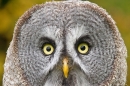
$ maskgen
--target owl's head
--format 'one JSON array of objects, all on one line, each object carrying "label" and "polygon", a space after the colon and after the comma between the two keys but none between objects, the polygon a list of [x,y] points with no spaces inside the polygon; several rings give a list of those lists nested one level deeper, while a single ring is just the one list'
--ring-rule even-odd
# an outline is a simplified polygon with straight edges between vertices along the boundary
[{"label": "owl's head", "polygon": [[13,38],[10,46],[7,53],[7,56],[5,65],[4,84],[9,84],[17,86],[17,85],[40,86],[100,86],[121,86],[125,85],[127,68],[126,59],[127,54],[126,52],[126,48],[114,21],[108,13],[103,9],[95,4],[88,1],[76,1],[78,2],[70,1],[63,1],[61,2],[48,2],[44,4],[34,6],[23,15],[18,21],[16,25]]}]

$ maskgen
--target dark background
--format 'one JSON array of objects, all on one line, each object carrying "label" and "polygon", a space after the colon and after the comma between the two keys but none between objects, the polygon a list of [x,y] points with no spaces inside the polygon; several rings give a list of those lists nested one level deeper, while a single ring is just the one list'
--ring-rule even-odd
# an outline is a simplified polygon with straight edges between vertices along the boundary
[{"label": "dark background", "polygon": [[[46,2],[45,0],[13,0],[0,0],[0,85],[2,86],[3,68],[4,63],[6,55],[6,52],[12,38],[13,34],[13,32],[15,24],[20,16],[27,10],[31,7],[36,4],[38,4]],[[126,86],[130,86],[130,72],[129,74],[130,68],[130,36],[130,0],[88,0],[95,3],[107,10],[107,11],[112,17],[115,20],[121,34],[124,40],[128,50],[128,56],[127,60],[128,64],[128,74]]]}]

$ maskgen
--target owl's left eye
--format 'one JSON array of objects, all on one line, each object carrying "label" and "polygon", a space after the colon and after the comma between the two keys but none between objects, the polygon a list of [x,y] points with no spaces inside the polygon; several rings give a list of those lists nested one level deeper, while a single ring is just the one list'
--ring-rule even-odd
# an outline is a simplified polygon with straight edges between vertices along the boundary
[{"label": "owl's left eye", "polygon": [[87,43],[80,43],[78,46],[78,52],[82,54],[86,54],[88,52],[89,48]]},{"label": "owl's left eye", "polygon": [[50,44],[44,44],[43,47],[43,51],[45,55],[49,55],[53,53],[54,51],[54,47]]}]

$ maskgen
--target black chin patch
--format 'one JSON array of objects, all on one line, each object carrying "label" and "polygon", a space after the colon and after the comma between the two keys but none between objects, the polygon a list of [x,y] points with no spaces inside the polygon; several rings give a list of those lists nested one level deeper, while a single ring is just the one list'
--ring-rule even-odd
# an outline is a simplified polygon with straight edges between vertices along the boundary
[{"label": "black chin patch", "polygon": [[63,86],[75,86],[74,83],[74,77],[72,75],[67,78],[63,78],[62,85]]}]

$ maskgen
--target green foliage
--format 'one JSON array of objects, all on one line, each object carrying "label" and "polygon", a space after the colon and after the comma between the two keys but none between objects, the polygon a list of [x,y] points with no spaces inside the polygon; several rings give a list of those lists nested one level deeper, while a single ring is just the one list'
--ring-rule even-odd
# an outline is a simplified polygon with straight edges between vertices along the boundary
[{"label": "green foliage", "polygon": [[[44,3],[46,1],[42,0],[25,0],[27,1],[21,0],[1,0],[0,3],[0,35],[0,68],[0,86],[2,83],[3,68],[4,60],[6,55],[6,51],[12,38],[12,36],[15,24],[19,17],[27,10],[31,7],[36,4]],[[124,0],[126,1],[120,0],[88,0],[95,3],[96,3],[100,6],[107,10],[109,13],[113,18],[115,20],[123,38],[128,50],[128,56],[127,60],[128,64],[128,70],[129,72],[130,70],[130,57],[129,59],[130,53],[130,15],[130,9],[129,11],[130,5],[130,0]],[[130,73],[128,72],[128,74],[127,81],[130,81]],[[130,82],[127,82],[127,84],[129,86],[130,84]]]}]

